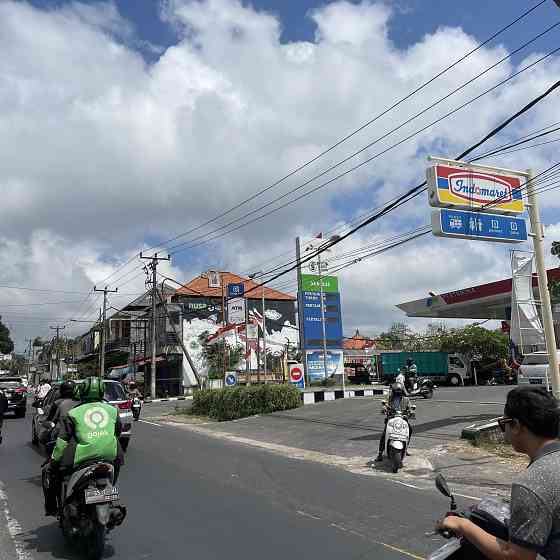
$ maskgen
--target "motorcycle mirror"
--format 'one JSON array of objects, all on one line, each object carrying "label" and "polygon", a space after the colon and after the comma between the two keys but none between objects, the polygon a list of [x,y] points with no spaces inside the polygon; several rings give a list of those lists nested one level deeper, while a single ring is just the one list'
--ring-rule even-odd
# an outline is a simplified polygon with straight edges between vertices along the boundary
[{"label": "motorcycle mirror", "polygon": [[416,410],[417,406],[416,408],[416,404],[415,406],[414,404],[410,407],[414,410]]},{"label": "motorcycle mirror", "polygon": [[387,401],[386,400],[382,400],[382,405],[386,405],[387,403]]},{"label": "motorcycle mirror", "polygon": [[435,480],[435,484],[438,490],[445,496],[452,499],[452,495],[444,476],[441,473],[437,475]]},{"label": "motorcycle mirror", "polygon": [[37,408],[37,413],[38,415],[42,415],[44,414],[44,410],[42,408],[38,407]]}]

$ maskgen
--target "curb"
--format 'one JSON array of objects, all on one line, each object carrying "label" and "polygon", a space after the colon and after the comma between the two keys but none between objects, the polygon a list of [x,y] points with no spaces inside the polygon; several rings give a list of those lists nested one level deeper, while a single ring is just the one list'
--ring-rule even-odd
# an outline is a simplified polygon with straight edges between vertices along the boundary
[{"label": "curb", "polygon": [[187,396],[183,397],[173,397],[144,400],[142,404],[147,404],[164,402],[183,401],[188,400],[192,400],[193,396]]},{"label": "curb", "polygon": [[361,390],[345,390],[347,391],[340,390],[328,391],[330,390],[321,391],[305,392],[301,393],[301,399],[304,405],[313,404],[328,401],[333,401],[345,398],[364,397],[371,397],[375,395],[388,395],[388,389],[365,389]]},{"label": "curb", "polygon": [[481,439],[500,441],[504,439],[498,424],[498,417],[487,421],[471,425],[464,428],[461,433],[461,439],[464,439],[473,441],[477,441]]}]

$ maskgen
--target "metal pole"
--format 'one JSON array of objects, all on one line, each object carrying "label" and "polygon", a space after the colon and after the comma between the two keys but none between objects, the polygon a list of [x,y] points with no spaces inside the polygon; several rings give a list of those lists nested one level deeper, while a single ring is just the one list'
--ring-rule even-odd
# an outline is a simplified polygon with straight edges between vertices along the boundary
[{"label": "metal pole", "polygon": [[299,335],[299,344],[304,370],[304,374],[307,386],[309,387],[309,376],[306,356],[305,339],[304,335],[303,288],[301,266],[301,253],[300,238],[296,237],[296,251],[297,273],[297,278],[298,290],[297,295]]},{"label": "metal pole", "polygon": [[264,286],[262,286],[262,306],[263,328],[263,352],[264,354],[263,359],[264,379],[264,383],[267,384],[267,342],[266,335],[267,337],[266,328],[265,303],[265,297]]},{"label": "metal pole", "polygon": [[320,287],[320,296],[321,314],[322,336],[323,356],[324,376],[326,380],[328,378],[327,361],[327,349],[326,336],[325,313],[323,284],[321,256],[319,253],[318,256],[319,281]]},{"label": "metal pole", "polygon": [[527,183],[527,193],[529,212],[538,279],[546,344],[549,357],[549,370],[553,393],[556,398],[560,398],[560,376],[550,297],[547,274],[544,255],[544,233],[542,224],[540,220],[540,215],[537,198],[533,181],[534,174],[532,170],[527,170],[528,179]]},{"label": "metal pole", "polygon": [[109,291],[107,286],[103,289],[98,289],[94,285],[94,292],[103,292],[103,305],[102,318],[101,341],[100,370],[100,378],[103,378],[105,373],[105,358],[106,336],[106,321],[107,299],[107,293],[116,293],[118,290],[118,288]]},{"label": "metal pole", "polygon": [[246,385],[251,385],[250,374],[250,351],[248,333],[248,321],[249,317],[248,310],[248,304],[249,300],[245,295],[245,328],[246,346],[245,350],[246,360],[245,358],[246,366]]},{"label": "metal pole", "polygon": [[[223,274],[221,271],[220,276],[220,280],[222,295],[222,326],[226,327],[227,324],[226,319],[226,306],[224,288],[224,281]],[[226,372],[226,360],[227,352],[226,335],[224,331],[222,339],[223,341],[223,374],[222,379],[225,380]]]}]

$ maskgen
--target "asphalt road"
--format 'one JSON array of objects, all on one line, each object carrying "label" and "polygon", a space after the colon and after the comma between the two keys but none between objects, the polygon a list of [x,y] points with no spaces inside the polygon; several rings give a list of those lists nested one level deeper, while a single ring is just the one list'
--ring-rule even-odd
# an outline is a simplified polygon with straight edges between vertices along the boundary
[{"label": "asphalt road", "polygon": [[[447,508],[447,501],[433,489],[421,490],[401,485],[396,481],[359,476],[333,467],[287,458],[264,451],[219,440],[171,427],[142,422],[135,425],[135,433],[120,480],[121,496],[130,513],[125,523],[111,534],[105,553],[106,558],[174,560],[188,556],[201,560],[214,560],[221,557],[248,560],[299,558],[344,559],[390,559],[421,558],[441,543],[439,538],[427,536],[437,516]],[[76,559],[75,553],[67,548],[55,521],[44,517],[40,484],[40,464],[44,458],[29,444],[30,416],[24,420],[10,419],[6,420],[4,444],[0,448],[0,560]]]}]

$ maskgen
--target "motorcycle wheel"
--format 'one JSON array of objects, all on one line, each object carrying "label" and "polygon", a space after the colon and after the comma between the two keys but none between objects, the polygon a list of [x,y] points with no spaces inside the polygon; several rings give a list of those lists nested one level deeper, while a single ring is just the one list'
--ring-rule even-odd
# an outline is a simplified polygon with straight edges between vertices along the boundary
[{"label": "motorcycle wheel", "polygon": [[424,392],[423,392],[422,396],[426,399],[430,399],[433,397],[434,393],[434,392],[433,388],[429,388],[429,389]]},{"label": "motorcycle wheel", "polygon": [[32,424],[32,437],[31,441],[32,445],[37,446],[39,443],[38,437],[36,431],[35,426],[36,425]]},{"label": "motorcycle wheel", "polygon": [[391,464],[392,472],[396,474],[401,466],[402,466],[401,458],[401,454],[391,448],[389,448],[389,458],[391,462]]},{"label": "motorcycle wheel", "polygon": [[93,531],[90,536],[90,545],[88,548],[88,555],[90,560],[100,560],[103,555],[105,547],[106,527],[102,525],[97,522],[95,522]]}]

